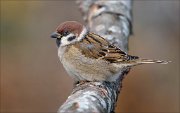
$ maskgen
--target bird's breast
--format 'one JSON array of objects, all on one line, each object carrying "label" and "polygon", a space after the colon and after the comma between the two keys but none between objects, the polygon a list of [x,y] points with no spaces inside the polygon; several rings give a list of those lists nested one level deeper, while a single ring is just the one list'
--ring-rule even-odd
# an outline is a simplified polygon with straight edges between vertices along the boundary
[{"label": "bird's breast", "polygon": [[87,80],[91,81],[96,80],[101,81],[105,81],[112,76],[116,73],[117,73],[117,71],[113,65],[108,62],[101,59],[96,59],[87,57],[83,54],[81,52],[79,49],[73,46],[72,46],[68,48],[65,49],[67,50],[61,49],[65,52],[59,52],[59,55],[62,63],[64,67],[68,73],[70,75],[74,78],[80,80]]}]

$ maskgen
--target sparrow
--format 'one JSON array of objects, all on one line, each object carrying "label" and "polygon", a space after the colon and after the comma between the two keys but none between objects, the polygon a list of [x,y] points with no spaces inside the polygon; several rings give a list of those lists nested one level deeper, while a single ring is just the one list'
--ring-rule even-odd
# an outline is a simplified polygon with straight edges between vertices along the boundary
[{"label": "sparrow", "polygon": [[137,56],[133,56],[129,55],[121,50],[121,49],[109,43],[106,39],[102,37],[97,34],[90,32],[88,30],[85,26],[78,22],[74,21],[67,21],[59,25],[54,33],[52,33],[51,37],[56,39],[56,43],[58,48],[58,56],[65,69],[70,76],[76,81],[107,81],[111,82],[115,81],[122,72],[128,68],[130,68],[137,65],[151,63],[155,63],[166,64],[170,61],[152,60],[146,59],[142,59]]}]

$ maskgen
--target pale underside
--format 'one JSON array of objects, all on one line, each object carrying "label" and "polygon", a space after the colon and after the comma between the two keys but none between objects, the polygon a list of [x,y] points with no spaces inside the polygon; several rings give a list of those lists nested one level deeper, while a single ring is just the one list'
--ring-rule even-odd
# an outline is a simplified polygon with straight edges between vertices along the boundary
[{"label": "pale underside", "polygon": [[[99,36],[94,34],[90,34],[85,36],[87,37],[81,41],[67,46],[61,47],[59,47],[58,51],[58,55],[64,67],[70,76],[71,76],[77,81],[81,80],[96,81],[115,81],[120,74],[126,66],[130,65],[131,64],[127,63],[129,59],[126,58],[128,58],[126,54],[119,49],[109,44],[106,40],[102,39],[99,39],[99,42],[90,38],[92,37],[88,37],[92,35]],[[96,38],[101,38],[102,37],[98,37]]]},{"label": "pale underside", "polygon": [[[118,65],[115,63],[110,63],[104,60],[90,58],[86,57],[82,54],[81,53],[78,49],[73,46],[72,46],[70,50],[69,48],[69,52],[66,52],[61,59],[61,61],[64,67],[70,76],[71,76],[77,81],[81,80],[96,81],[115,81],[118,76],[121,72],[119,71],[126,65]],[[74,54],[75,53],[77,54]]]}]

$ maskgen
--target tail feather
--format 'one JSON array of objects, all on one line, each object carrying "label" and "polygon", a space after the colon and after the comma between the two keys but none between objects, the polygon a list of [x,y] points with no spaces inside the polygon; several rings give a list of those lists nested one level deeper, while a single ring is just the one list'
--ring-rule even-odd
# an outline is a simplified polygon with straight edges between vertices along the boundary
[{"label": "tail feather", "polygon": [[166,61],[160,60],[156,60],[144,59],[139,59],[139,63],[155,63],[164,64],[168,64],[170,62],[172,61]]}]

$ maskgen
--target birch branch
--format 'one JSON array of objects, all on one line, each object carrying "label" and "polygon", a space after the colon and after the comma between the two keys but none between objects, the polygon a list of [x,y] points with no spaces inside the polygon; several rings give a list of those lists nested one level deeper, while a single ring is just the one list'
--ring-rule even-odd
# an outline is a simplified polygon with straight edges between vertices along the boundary
[{"label": "birch branch", "polygon": [[[78,3],[78,4],[85,20],[91,32],[97,33],[105,38],[111,43],[119,47],[124,51],[127,52],[128,50],[128,40],[129,36],[132,32],[132,28],[131,5],[131,0],[116,0],[118,1],[112,0],[103,0],[81,0],[76,2]],[[129,71],[129,69],[128,69],[123,72],[116,81],[117,82],[88,82],[77,84],[75,86],[72,93],[71,94],[63,105],[59,108],[58,113],[110,113],[114,112],[115,107],[118,96],[119,93],[122,85],[122,81],[124,77]]]}]

